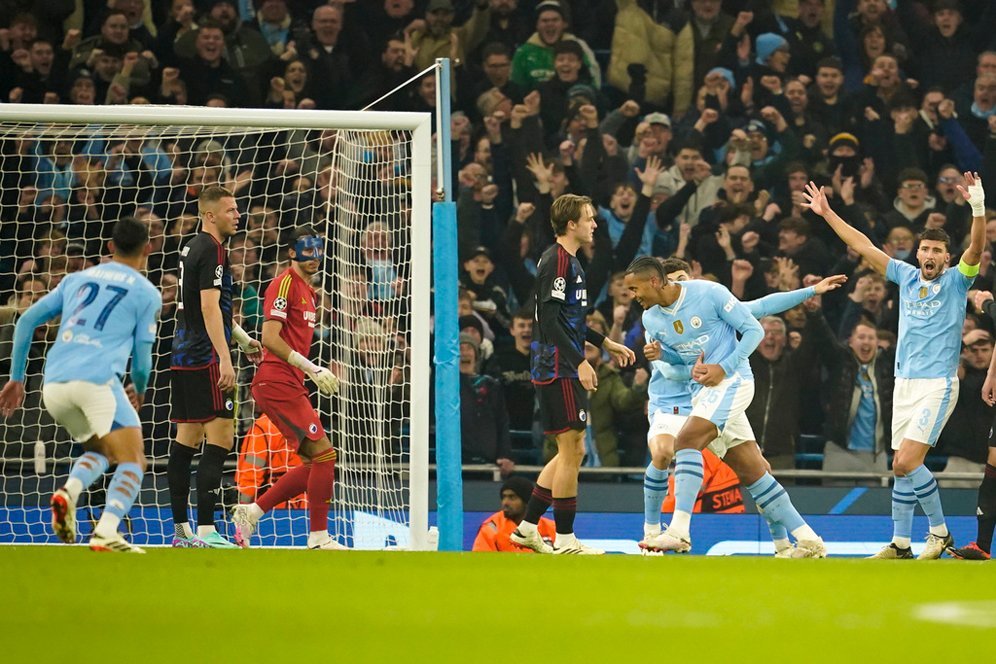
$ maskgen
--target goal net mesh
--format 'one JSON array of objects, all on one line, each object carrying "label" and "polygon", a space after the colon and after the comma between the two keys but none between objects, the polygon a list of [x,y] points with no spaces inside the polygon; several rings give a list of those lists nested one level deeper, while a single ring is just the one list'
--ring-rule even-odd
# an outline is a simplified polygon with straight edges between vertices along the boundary
[{"label": "goal net mesh", "polygon": [[[404,130],[364,130],[0,122],[0,376],[7,381],[15,321],[26,307],[57,285],[63,276],[108,259],[107,241],[115,220],[128,214],[148,222],[152,244],[148,276],[162,291],[164,304],[150,387],[141,414],[150,466],[139,499],[122,527],[136,544],[169,544],[173,532],[166,472],[168,451],[175,427],[170,421],[169,372],[180,248],[198,232],[197,195],[204,187],[220,183],[234,191],[242,214],[238,232],[228,243],[235,286],[235,318],[254,338],[261,338],[263,292],[274,277],[289,266],[286,250],[290,233],[301,224],[313,224],[326,234],[326,262],[315,284],[320,303],[311,360],[331,368],[341,379],[341,393],[330,399],[311,395],[339,456],[329,530],[343,543],[360,549],[408,545],[411,292],[412,131]],[[58,320],[36,331],[29,354],[25,406],[12,417],[0,420],[0,542],[56,543],[49,527],[48,501],[82,451],[46,412],[41,395],[45,353],[55,338]],[[222,532],[232,534],[227,512],[236,502],[250,502],[301,460],[255,407],[249,389],[254,367],[235,350],[238,377],[235,451],[229,456],[217,520]],[[281,505],[262,519],[254,545],[303,546],[309,530],[305,495]],[[100,514],[108,475],[80,498],[80,540],[85,540]],[[197,491],[190,491],[192,524]]]}]

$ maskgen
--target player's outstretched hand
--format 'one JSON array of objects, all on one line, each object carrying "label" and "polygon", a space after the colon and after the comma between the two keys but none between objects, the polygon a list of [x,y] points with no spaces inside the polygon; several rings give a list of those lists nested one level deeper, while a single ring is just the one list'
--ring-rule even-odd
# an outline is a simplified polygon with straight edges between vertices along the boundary
[{"label": "player's outstretched hand", "polygon": [[330,396],[336,394],[339,388],[339,380],[328,368],[319,368],[317,372],[308,375],[323,395]]},{"label": "player's outstretched hand", "polygon": [[584,360],[578,367],[578,374],[579,380],[586,391],[597,391],[597,375],[595,371],[588,361]]},{"label": "player's outstretched hand", "polygon": [[836,289],[846,283],[847,279],[847,275],[833,275],[822,280],[815,284],[815,291],[817,295],[821,295],[825,293]]},{"label": "player's outstretched hand", "polygon": [[661,357],[661,344],[657,341],[652,341],[644,346],[643,352],[646,359],[652,361],[659,360]]},{"label": "player's outstretched hand", "polygon": [[821,216],[825,214],[830,210],[824,188],[816,186],[815,182],[811,181],[807,185],[803,194],[805,201],[802,206],[807,209],[810,209],[813,213]]},{"label": "player's outstretched hand", "polygon": [[985,216],[985,191],[983,187],[981,178],[978,173],[966,172],[964,174],[965,186],[957,185],[957,189],[973,209],[973,216]]},{"label": "player's outstretched hand", "polygon": [[636,357],[634,351],[626,346],[607,338],[603,344],[603,348],[615,359],[619,366],[628,366],[635,362]]},{"label": "player's outstretched hand", "polygon": [[0,393],[0,412],[5,417],[10,417],[21,405],[23,401],[25,392],[23,382],[11,380],[7,382]]}]

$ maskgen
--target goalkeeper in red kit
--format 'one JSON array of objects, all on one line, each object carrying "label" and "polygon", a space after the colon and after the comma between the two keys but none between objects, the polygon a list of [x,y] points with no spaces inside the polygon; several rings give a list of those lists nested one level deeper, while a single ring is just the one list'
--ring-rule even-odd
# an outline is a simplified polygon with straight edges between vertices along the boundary
[{"label": "goalkeeper in red kit", "polygon": [[260,517],[274,507],[305,492],[308,497],[310,529],[307,544],[309,549],[335,550],[346,549],[328,533],[328,515],[333,489],[336,454],[310,401],[304,378],[310,379],[323,395],[332,395],[338,390],[338,380],[330,370],[314,365],[308,358],[317,318],[316,295],[310,281],[322,266],[324,239],[313,228],[306,226],[295,230],[290,251],[291,266],[275,278],[266,290],[264,302],[264,319],[262,339],[264,354],[252,384],[252,394],[258,406],[269,418],[306,463],[289,471],[252,504],[235,506],[231,516],[236,528],[235,540],[240,546],[247,547]]}]

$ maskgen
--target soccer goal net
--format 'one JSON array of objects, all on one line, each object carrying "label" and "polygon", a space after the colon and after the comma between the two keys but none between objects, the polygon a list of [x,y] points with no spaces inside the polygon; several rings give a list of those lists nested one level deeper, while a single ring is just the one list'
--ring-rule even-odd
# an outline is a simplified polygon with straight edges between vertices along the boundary
[{"label": "soccer goal net", "polygon": [[[228,247],[235,285],[235,319],[257,339],[263,323],[262,297],[269,282],[288,266],[288,235],[301,224],[312,224],[326,235],[326,263],[315,286],[320,304],[311,359],[331,368],[341,379],[341,393],[330,399],[313,397],[339,456],[329,530],[343,543],[356,548],[425,547],[427,529],[431,150],[428,114],[123,106],[101,108],[5,105],[0,113],[0,376],[7,381],[14,325],[20,313],[71,273],[106,260],[111,227],[120,216],[131,215],[149,224],[152,246],[147,275],[162,291],[164,304],[149,391],[141,415],[150,465],[140,497],[123,527],[136,544],[167,544],[173,534],[165,467],[171,438],[169,371],[180,248],[198,232],[197,195],[204,187],[220,183],[234,191],[242,217]],[[36,330],[29,354],[25,406],[13,416],[0,422],[0,543],[50,543],[48,500],[82,450],[47,414],[40,394],[45,358],[59,322]],[[230,530],[227,512],[236,502],[251,502],[301,459],[255,407],[249,389],[254,367],[236,351],[238,378],[235,451],[229,456],[218,523]],[[261,521],[255,545],[302,546],[309,530],[304,495],[277,507]],[[105,499],[101,482],[80,499],[80,537],[87,537]]]}]

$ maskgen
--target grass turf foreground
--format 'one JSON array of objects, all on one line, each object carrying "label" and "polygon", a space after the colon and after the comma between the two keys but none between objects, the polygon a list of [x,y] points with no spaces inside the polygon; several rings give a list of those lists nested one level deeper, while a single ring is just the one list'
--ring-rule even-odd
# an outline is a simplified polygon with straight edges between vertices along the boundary
[{"label": "grass turf foreground", "polygon": [[314,552],[287,550],[220,551],[152,549],[144,556],[93,553],[82,547],[4,547],[0,547],[0,622],[4,661],[117,662],[177,661],[468,662],[560,661],[587,662],[645,661],[736,662],[806,661],[861,662],[886,654],[888,661],[927,661],[934,658],[986,660],[996,638],[996,564],[955,561],[780,560],[744,557],[640,556],[566,557],[502,554],[370,552]]}]

